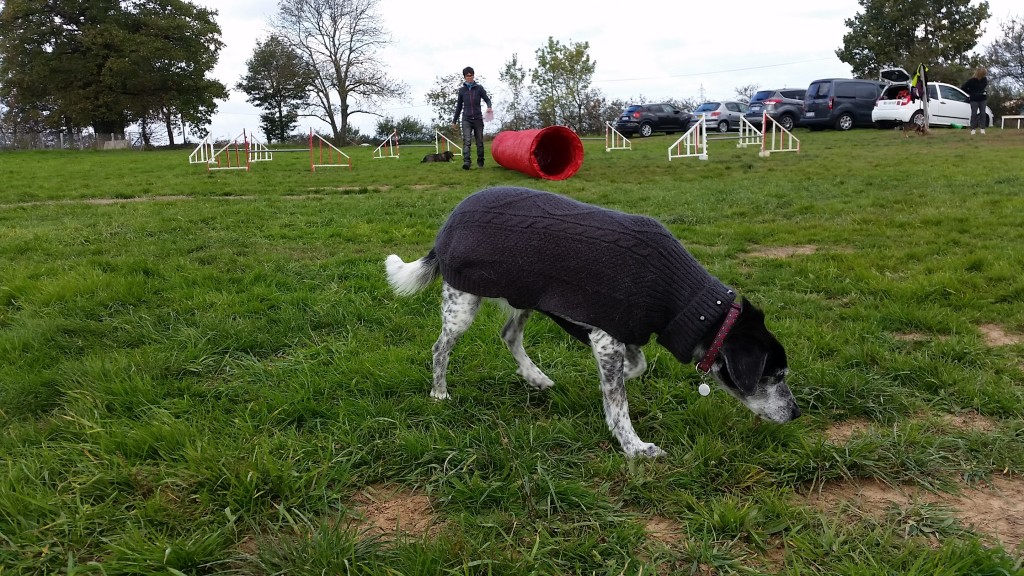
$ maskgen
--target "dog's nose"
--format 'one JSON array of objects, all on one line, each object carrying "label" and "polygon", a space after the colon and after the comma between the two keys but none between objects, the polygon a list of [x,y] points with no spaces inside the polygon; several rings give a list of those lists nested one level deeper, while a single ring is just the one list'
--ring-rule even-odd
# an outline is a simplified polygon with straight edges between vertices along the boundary
[{"label": "dog's nose", "polygon": [[794,403],[791,407],[790,420],[796,419],[796,418],[800,417],[801,413],[801,412],[798,406]]}]

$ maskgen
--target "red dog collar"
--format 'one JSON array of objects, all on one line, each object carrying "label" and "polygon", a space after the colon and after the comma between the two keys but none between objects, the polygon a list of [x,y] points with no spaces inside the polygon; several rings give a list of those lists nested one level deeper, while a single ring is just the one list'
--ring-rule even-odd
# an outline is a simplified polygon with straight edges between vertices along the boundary
[{"label": "red dog collar", "polygon": [[697,370],[705,374],[709,373],[715,360],[716,359],[725,339],[738,318],[741,309],[741,305],[734,301],[731,305],[730,309],[724,321],[718,331],[710,347],[700,361],[696,366]]}]

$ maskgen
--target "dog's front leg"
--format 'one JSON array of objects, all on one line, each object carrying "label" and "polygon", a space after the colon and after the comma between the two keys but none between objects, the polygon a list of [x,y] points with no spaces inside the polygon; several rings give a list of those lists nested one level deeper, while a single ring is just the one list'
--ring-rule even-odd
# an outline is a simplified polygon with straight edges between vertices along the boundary
[{"label": "dog's front leg", "polygon": [[628,404],[625,387],[624,369],[626,346],[602,330],[596,329],[590,332],[590,339],[600,375],[604,412],[607,425],[628,457],[642,456],[653,457],[663,455],[664,451],[654,444],[643,442],[637,435],[632,425],[628,410]]}]

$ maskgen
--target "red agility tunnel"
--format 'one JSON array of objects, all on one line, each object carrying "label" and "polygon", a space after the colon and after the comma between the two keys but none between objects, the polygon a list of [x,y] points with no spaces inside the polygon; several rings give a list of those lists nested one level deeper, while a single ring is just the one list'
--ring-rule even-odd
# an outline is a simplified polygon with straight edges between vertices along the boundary
[{"label": "red agility tunnel", "polygon": [[572,176],[582,164],[584,153],[582,142],[575,132],[563,126],[551,126],[546,128],[520,131],[504,131],[497,134],[491,145],[491,153],[495,161],[504,168],[519,171],[530,176],[552,180],[563,180]]}]

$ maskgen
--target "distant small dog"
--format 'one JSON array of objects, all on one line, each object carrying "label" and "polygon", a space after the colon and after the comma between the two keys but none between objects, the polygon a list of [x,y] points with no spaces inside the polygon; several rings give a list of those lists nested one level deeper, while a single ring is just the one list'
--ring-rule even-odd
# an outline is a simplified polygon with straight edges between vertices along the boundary
[{"label": "distant small dog", "polygon": [[451,162],[453,159],[453,153],[450,151],[445,151],[440,153],[430,154],[425,155],[421,163],[444,162]]},{"label": "distant small dog", "polygon": [[919,124],[914,122],[900,122],[897,129],[901,130],[905,138],[909,138],[913,134],[921,135],[922,136],[927,135],[928,131],[923,123]]}]

